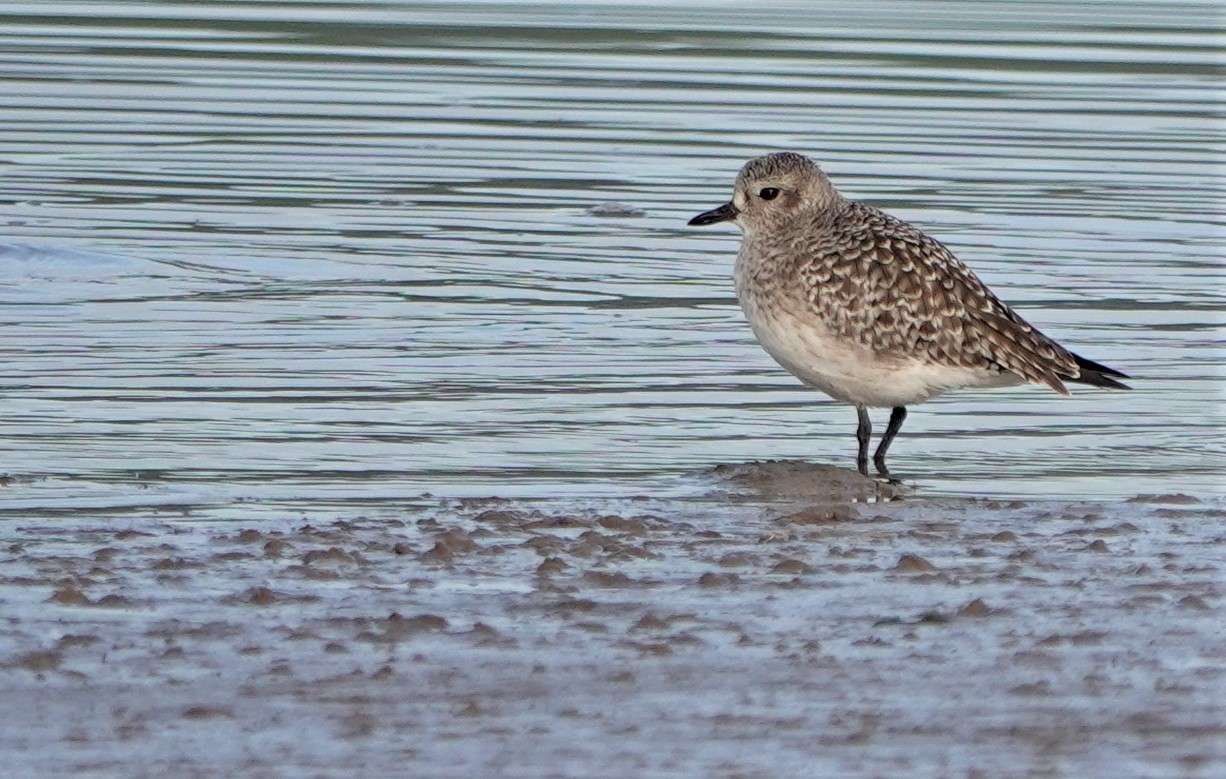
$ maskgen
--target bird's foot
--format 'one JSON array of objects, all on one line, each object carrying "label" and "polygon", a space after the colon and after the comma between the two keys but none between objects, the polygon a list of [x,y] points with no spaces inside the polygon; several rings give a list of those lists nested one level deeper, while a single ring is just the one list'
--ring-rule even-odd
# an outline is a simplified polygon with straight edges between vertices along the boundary
[{"label": "bird's foot", "polygon": [[886,483],[893,485],[902,484],[902,480],[893,476],[885,463],[884,458],[874,458],[874,464],[878,474]]},{"label": "bird's foot", "polygon": [[874,458],[874,463],[877,473],[877,481],[891,486],[896,486],[904,484],[902,480],[894,476],[886,466],[883,458]]}]

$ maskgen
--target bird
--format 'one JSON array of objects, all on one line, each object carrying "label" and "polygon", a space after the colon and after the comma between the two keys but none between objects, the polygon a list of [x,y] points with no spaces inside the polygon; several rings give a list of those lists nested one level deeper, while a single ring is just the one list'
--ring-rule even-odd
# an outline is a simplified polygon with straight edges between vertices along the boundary
[{"label": "bird", "polygon": [[866,203],[844,197],[817,163],[801,153],[782,151],[748,160],[735,178],[732,200],[688,220],[691,227],[732,221],[743,233],[734,271],[736,296],[757,340],[773,359],[804,383],[854,408],[858,413],[856,470],[867,478],[872,427],[867,408],[890,408],[889,422],[872,459],[878,475],[893,480],[885,458],[907,415],[907,408],[956,389],[1039,384],[1068,396],[1067,382],[1126,391],[1126,374],[1075,354],[1035,328],[1001,300],[950,249],[915,226]]}]

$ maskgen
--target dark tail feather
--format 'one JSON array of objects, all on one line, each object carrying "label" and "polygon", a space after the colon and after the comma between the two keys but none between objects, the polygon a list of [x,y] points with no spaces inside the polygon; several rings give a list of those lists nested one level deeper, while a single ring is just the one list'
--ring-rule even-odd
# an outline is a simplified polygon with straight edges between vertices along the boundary
[{"label": "dark tail feather", "polygon": [[1127,390],[1132,388],[1127,385],[1115,380],[1115,378],[1129,378],[1126,374],[1075,354],[1072,354],[1081,372],[1079,378],[1068,378],[1069,381],[1093,386]]}]

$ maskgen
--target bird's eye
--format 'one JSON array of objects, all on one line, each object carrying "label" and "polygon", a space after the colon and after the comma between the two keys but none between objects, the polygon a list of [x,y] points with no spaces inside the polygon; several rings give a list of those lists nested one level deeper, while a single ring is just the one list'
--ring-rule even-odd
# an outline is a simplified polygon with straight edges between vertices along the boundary
[{"label": "bird's eye", "polygon": [[778,188],[768,187],[760,190],[759,195],[763,200],[773,200],[780,194],[780,190]]}]

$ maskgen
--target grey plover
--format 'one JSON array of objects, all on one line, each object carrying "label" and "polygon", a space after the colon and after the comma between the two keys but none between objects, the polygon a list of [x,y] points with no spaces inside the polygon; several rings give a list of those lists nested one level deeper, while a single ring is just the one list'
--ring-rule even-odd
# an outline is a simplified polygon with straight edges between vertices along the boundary
[{"label": "grey plover", "polygon": [[889,422],[873,458],[877,472],[888,478],[885,455],[906,416],[906,407],[958,388],[1009,386],[1033,381],[1068,396],[1065,381],[1118,389],[1129,389],[1116,379],[1127,375],[1072,353],[1038,331],[1004,303],[946,247],[917,228],[869,205],[842,197],[818,165],[804,155],[781,151],[748,161],[736,177],[732,201],[690,219],[692,227],[732,220],[744,233],[735,267],[736,295],[758,341],[773,358],[803,382],[857,408],[858,470],[867,477],[871,426],[867,407],[891,407]]}]

